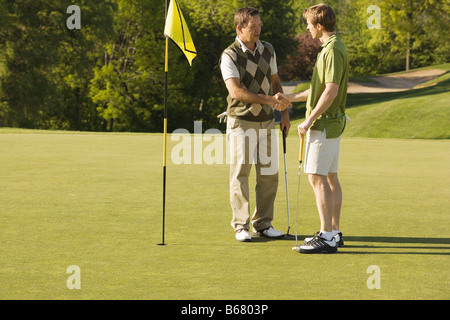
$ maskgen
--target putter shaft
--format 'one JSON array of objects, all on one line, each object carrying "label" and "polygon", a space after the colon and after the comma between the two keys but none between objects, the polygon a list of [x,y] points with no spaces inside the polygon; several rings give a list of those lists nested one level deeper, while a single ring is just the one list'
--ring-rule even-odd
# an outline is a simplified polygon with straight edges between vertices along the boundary
[{"label": "putter shaft", "polygon": [[296,248],[298,245],[298,219],[300,200],[300,189],[301,175],[303,160],[303,150],[304,146],[303,139],[303,135],[300,135],[299,157],[299,165],[298,178],[297,199],[296,215],[295,220],[295,234]]}]

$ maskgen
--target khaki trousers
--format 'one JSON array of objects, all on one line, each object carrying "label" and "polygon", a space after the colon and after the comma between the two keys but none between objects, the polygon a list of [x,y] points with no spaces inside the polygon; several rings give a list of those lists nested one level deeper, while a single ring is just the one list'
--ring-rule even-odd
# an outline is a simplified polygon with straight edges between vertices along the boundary
[{"label": "khaki trousers", "polygon": [[230,160],[230,200],[233,216],[231,224],[235,231],[242,229],[250,230],[249,178],[252,164],[255,164],[256,175],[255,198],[255,210],[251,220],[254,231],[260,231],[270,227],[274,214],[274,203],[277,191],[278,183],[278,134],[275,128],[275,124],[274,120],[262,122],[254,122],[241,120],[228,117],[227,124],[227,140],[229,144]]}]

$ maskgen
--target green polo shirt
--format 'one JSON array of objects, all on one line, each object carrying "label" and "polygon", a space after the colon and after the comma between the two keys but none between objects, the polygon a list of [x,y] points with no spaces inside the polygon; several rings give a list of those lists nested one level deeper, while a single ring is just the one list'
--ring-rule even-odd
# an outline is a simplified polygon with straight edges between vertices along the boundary
[{"label": "green polo shirt", "polygon": [[338,94],[329,108],[320,116],[316,119],[310,129],[322,131],[326,128],[327,138],[331,139],[339,137],[343,133],[346,123],[345,112],[345,108],[347,93],[347,88],[349,73],[349,65],[347,49],[344,43],[333,34],[326,42],[322,44],[319,50],[311,81],[310,92],[307,102],[307,108],[306,117],[308,117],[317,104],[325,88],[326,83],[335,82],[339,87]]}]

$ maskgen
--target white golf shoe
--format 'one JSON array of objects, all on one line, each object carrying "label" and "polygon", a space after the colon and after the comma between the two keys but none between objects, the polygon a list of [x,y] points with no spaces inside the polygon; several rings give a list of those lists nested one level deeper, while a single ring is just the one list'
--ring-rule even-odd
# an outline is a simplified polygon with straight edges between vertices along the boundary
[{"label": "white golf shoe", "polygon": [[262,231],[253,231],[253,235],[256,236],[265,236],[263,237],[278,239],[284,237],[284,232],[274,229],[272,226]]},{"label": "white golf shoe", "polygon": [[249,232],[245,229],[241,229],[235,233],[235,237],[237,241],[244,242],[251,241],[251,236]]}]

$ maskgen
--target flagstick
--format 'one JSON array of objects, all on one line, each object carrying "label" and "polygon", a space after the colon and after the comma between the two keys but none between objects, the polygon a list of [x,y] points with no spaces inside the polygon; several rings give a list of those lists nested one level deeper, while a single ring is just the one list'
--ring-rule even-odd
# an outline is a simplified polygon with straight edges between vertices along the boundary
[{"label": "flagstick", "polygon": [[[164,99],[164,130],[163,153],[163,211],[162,234],[162,243],[158,245],[165,245],[165,211],[166,189],[166,160],[167,138],[167,100],[168,68],[168,39],[166,36],[165,51],[165,76]],[[168,6],[166,0],[166,17],[167,15],[167,10]]]},{"label": "flagstick", "polygon": [[166,160],[167,138],[167,119],[168,71],[168,39],[171,38],[183,52],[188,60],[190,66],[192,66],[192,61],[197,54],[185,21],[177,4],[176,0],[168,1],[170,0],[165,0],[165,24],[164,33],[166,37],[165,50],[165,71],[164,104],[164,131],[163,154],[163,212],[162,235],[162,243],[158,245],[165,245],[165,211],[166,189]]},{"label": "flagstick", "polygon": [[166,47],[165,70],[165,84],[164,107],[164,131],[163,154],[163,212],[162,235],[162,241],[161,245],[165,245],[165,211],[166,189],[166,160],[167,138],[167,94],[168,72],[168,38],[166,38]]}]

